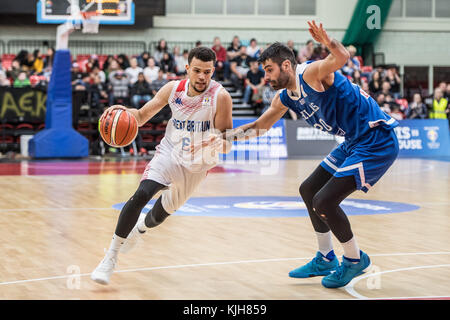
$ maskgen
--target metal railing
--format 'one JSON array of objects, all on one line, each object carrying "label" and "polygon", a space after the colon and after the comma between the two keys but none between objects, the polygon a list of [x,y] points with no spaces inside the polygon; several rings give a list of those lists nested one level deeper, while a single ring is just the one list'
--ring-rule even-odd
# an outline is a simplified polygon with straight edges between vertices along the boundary
[{"label": "metal railing", "polygon": [[[69,40],[68,46],[72,55],[85,54],[113,54],[137,55],[147,50],[147,44],[143,41],[123,41],[117,42],[117,41]],[[0,44],[0,50],[4,50],[2,53],[18,54],[21,50],[26,50],[32,53],[35,49],[39,49],[42,53],[46,53],[47,48],[56,46],[56,40],[47,40],[43,39],[39,40],[26,40],[9,40],[5,46],[3,40]],[[2,45],[7,49],[2,49]]]}]

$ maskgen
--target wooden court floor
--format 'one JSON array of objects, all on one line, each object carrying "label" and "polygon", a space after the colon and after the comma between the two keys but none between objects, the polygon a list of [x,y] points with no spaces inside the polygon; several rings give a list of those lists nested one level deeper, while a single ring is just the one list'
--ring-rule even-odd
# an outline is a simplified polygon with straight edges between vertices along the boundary
[{"label": "wooden court floor", "polygon": [[[119,256],[118,267],[108,287],[91,282],[89,275],[102,258],[114,231],[119,211],[111,207],[127,200],[137,187],[146,162],[26,162],[0,165],[0,229],[1,252],[0,273],[0,299],[262,299],[295,299],[450,298],[450,162],[418,159],[399,159],[382,179],[366,194],[357,191],[349,198],[399,202],[420,206],[415,210],[392,214],[354,215],[349,218],[361,249],[368,253],[373,263],[372,271],[342,289],[327,289],[321,286],[320,278],[294,279],[288,277],[288,272],[311,259],[317,250],[316,240],[308,217],[258,217],[174,216],[146,234],[133,251]],[[298,186],[321,160],[286,160],[279,163],[275,174],[262,175],[258,165],[226,165],[211,173],[197,191],[193,197],[258,196],[298,196]],[[342,250],[336,240],[335,252],[341,257]]]}]

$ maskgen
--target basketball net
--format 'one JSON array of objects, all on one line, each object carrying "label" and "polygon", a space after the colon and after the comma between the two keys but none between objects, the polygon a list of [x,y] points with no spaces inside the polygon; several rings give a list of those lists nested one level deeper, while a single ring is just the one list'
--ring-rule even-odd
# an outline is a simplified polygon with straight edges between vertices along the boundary
[{"label": "basketball net", "polygon": [[98,15],[95,11],[93,12],[81,12],[82,20],[82,33],[88,33],[93,34],[98,33],[99,25],[99,20],[95,19],[92,18]]}]

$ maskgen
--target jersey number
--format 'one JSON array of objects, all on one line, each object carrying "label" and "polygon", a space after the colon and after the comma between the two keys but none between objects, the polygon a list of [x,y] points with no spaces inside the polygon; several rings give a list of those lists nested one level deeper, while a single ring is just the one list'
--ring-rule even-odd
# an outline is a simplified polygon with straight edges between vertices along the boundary
[{"label": "jersey number", "polygon": [[314,126],[314,128],[318,129],[322,131],[331,131],[332,129],[332,127],[327,124],[323,119],[319,119],[319,123],[315,123]]}]

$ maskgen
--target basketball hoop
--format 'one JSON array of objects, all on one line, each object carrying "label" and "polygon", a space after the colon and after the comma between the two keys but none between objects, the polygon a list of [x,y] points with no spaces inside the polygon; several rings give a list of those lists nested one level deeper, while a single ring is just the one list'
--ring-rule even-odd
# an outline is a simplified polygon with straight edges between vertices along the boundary
[{"label": "basketball hoop", "polygon": [[94,16],[95,18],[98,14],[94,11],[95,12],[81,12],[82,18],[82,33],[89,33],[93,34],[98,33],[99,25],[99,20],[97,19],[93,19]]}]

